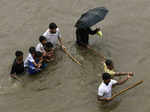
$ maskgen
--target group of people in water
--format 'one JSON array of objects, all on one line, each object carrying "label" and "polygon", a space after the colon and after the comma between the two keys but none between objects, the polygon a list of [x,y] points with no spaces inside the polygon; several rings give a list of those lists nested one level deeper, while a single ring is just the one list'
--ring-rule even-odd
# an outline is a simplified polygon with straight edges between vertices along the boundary
[{"label": "group of people in water", "polygon": [[55,59],[55,55],[54,54],[55,50],[58,46],[58,40],[60,45],[63,49],[65,49],[64,45],[62,43],[60,31],[56,24],[55,23],[51,23],[50,22],[49,27],[45,33],[39,37],[39,42],[36,47],[31,46],[29,49],[29,53],[24,62],[23,57],[23,52],[19,50],[18,49],[15,53],[16,58],[14,60],[10,74],[10,75],[12,78],[16,78],[17,76],[18,75],[24,73],[26,71],[31,75],[35,74],[39,72],[44,68],[46,67],[49,62]]},{"label": "group of people in water", "polygon": [[[60,45],[62,49],[66,49],[63,44],[61,38],[61,34],[59,29],[56,24],[52,22],[52,23],[49,24],[49,27],[45,33],[39,37],[39,42],[36,47],[31,46],[29,49],[29,53],[24,62],[23,57],[23,52],[18,50],[15,53],[15,57],[10,74],[11,77],[15,79],[18,77],[16,76],[23,73],[26,71],[31,75],[38,73],[47,66],[47,65],[50,61],[55,60],[55,51],[57,47],[59,40],[59,45]],[[114,70],[114,66],[112,61],[108,59],[104,59],[104,63],[103,61],[102,63],[104,67],[104,73],[102,73],[102,77],[103,81],[102,82],[98,88],[98,95],[97,99],[100,101],[111,101],[112,99],[112,88],[113,86],[122,84],[132,77],[134,73],[132,72],[115,72]],[[100,28],[96,28],[95,30],[91,30],[90,28],[77,28],[76,31],[76,43],[80,46],[87,48],[89,48],[89,42],[88,44],[89,38],[89,34],[91,34],[93,35],[98,33],[99,32],[102,34],[100,31]],[[128,76],[124,79],[119,81],[114,80],[113,78],[116,76],[124,76],[122,75],[126,75]]]},{"label": "group of people in water", "polygon": [[[114,70],[114,66],[112,60],[106,59],[105,60],[105,56],[104,58],[103,56],[104,62],[102,62],[102,63],[104,67],[104,73],[102,73],[102,80],[103,80],[101,84],[99,85],[98,89],[98,93],[97,97],[98,101],[111,101],[113,99],[112,96],[112,87],[116,85],[120,85],[127,81],[127,80],[131,78],[134,74],[133,72],[115,72]],[[91,30],[88,26],[87,28],[77,28],[76,31],[76,39],[77,39],[76,43],[80,46],[82,46],[86,48],[90,48],[90,47],[88,43],[89,38],[89,34],[95,35],[93,34],[99,34],[99,36],[102,36],[102,31],[101,33],[100,28],[96,28],[95,30]],[[128,76],[124,79],[119,81],[114,80],[113,78],[116,76],[123,76],[126,75]]]}]

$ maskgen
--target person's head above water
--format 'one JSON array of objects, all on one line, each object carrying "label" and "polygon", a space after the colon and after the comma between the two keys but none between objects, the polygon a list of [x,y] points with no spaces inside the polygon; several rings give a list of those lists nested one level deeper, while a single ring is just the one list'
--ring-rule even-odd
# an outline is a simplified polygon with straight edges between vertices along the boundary
[{"label": "person's head above water", "polygon": [[108,73],[103,73],[102,76],[102,78],[105,84],[108,85],[111,79],[111,75]]},{"label": "person's head above water", "polygon": [[45,50],[48,51],[49,51],[53,48],[53,44],[51,42],[47,42],[45,46]]},{"label": "person's head above water", "polygon": [[35,57],[37,59],[42,59],[42,53],[38,51],[37,50]]},{"label": "person's head above water", "polygon": [[15,52],[16,60],[18,64],[23,62],[23,52],[18,50],[18,51]]},{"label": "person's head above water", "polygon": [[50,33],[56,33],[57,25],[53,22],[49,24],[49,27]]},{"label": "person's head above water", "polygon": [[111,60],[107,59],[105,62],[106,65],[108,69],[112,70],[114,68],[113,63]]},{"label": "person's head above water", "polygon": [[23,56],[23,52],[18,50],[15,52],[15,55],[16,57]]},{"label": "person's head above water", "polygon": [[31,46],[29,49],[29,54],[30,52],[33,57],[34,57],[36,53],[35,47]]},{"label": "person's head above water", "polygon": [[39,40],[43,45],[46,44],[47,41],[46,38],[47,37],[41,36],[40,35]]}]

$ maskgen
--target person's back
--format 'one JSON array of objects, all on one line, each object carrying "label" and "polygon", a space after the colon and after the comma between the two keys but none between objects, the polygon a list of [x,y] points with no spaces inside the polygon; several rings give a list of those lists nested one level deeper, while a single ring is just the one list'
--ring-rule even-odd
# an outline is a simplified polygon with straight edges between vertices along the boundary
[{"label": "person's back", "polygon": [[89,43],[88,40],[89,42],[89,34],[93,35],[97,33],[99,30],[99,29],[92,30],[88,27],[86,28],[77,28],[76,31],[76,43],[80,46],[82,46],[87,47]]},{"label": "person's back", "polygon": [[76,43],[79,45],[85,46],[89,44],[88,43],[89,34],[87,30],[88,29],[81,28],[77,28],[76,31],[76,40],[77,38]]}]

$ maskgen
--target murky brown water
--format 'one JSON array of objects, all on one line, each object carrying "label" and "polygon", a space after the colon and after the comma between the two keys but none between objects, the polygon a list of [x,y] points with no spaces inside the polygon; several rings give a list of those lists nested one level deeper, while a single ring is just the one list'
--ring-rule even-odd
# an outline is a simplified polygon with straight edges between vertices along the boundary
[{"label": "murky brown water", "polygon": [[[125,1],[117,0],[0,0],[0,64],[1,62],[0,71],[0,111],[3,112],[149,112],[150,110],[150,89],[149,82],[150,78],[149,74],[150,70],[149,68],[150,62],[149,58],[150,42],[149,36],[150,34],[149,27],[150,29],[150,6],[150,0],[123,0]],[[100,82],[100,78],[98,74],[102,72],[101,58],[91,52],[79,48],[74,45],[75,38],[73,26],[82,13],[90,8],[93,8],[97,6],[106,6],[110,12],[104,21],[100,24],[102,27],[104,35],[104,39],[102,40],[94,37],[90,39],[90,43],[95,50],[100,53],[113,60],[118,71],[132,71],[136,72],[135,77],[122,86],[114,88],[116,92],[142,79],[144,80],[144,84],[127,92],[127,93],[118,97],[112,102],[109,104],[104,106],[96,101],[97,89]],[[25,76],[21,77],[25,82],[12,82],[9,77],[10,66],[14,58],[14,52],[18,49],[23,50],[26,58],[29,46],[37,44],[39,35],[43,33],[47,28],[48,24],[53,21],[57,23],[61,30],[65,45],[71,54],[77,58],[82,63],[82,67],[76,64],[61,51],[57,52],[58,56],[56,62],[50,64],[48,68],[40,74],[35,77],[30,77],[26,74]]]}]

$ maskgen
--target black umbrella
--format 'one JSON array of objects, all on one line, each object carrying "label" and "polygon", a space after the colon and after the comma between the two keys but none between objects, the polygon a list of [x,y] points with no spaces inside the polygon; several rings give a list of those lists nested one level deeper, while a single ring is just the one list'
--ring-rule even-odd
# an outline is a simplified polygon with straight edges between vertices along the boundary
[{"label": "black umbrella", "polygon": [[81,28],[90,27],[94,25],[100,21],[102,21],[105,17],[108,12],[108,10],[104,7],[96,7],[98,8],[91,9],[85,13],[81,15],[81,16],[77,22],[76,21],[75,27]]}]

